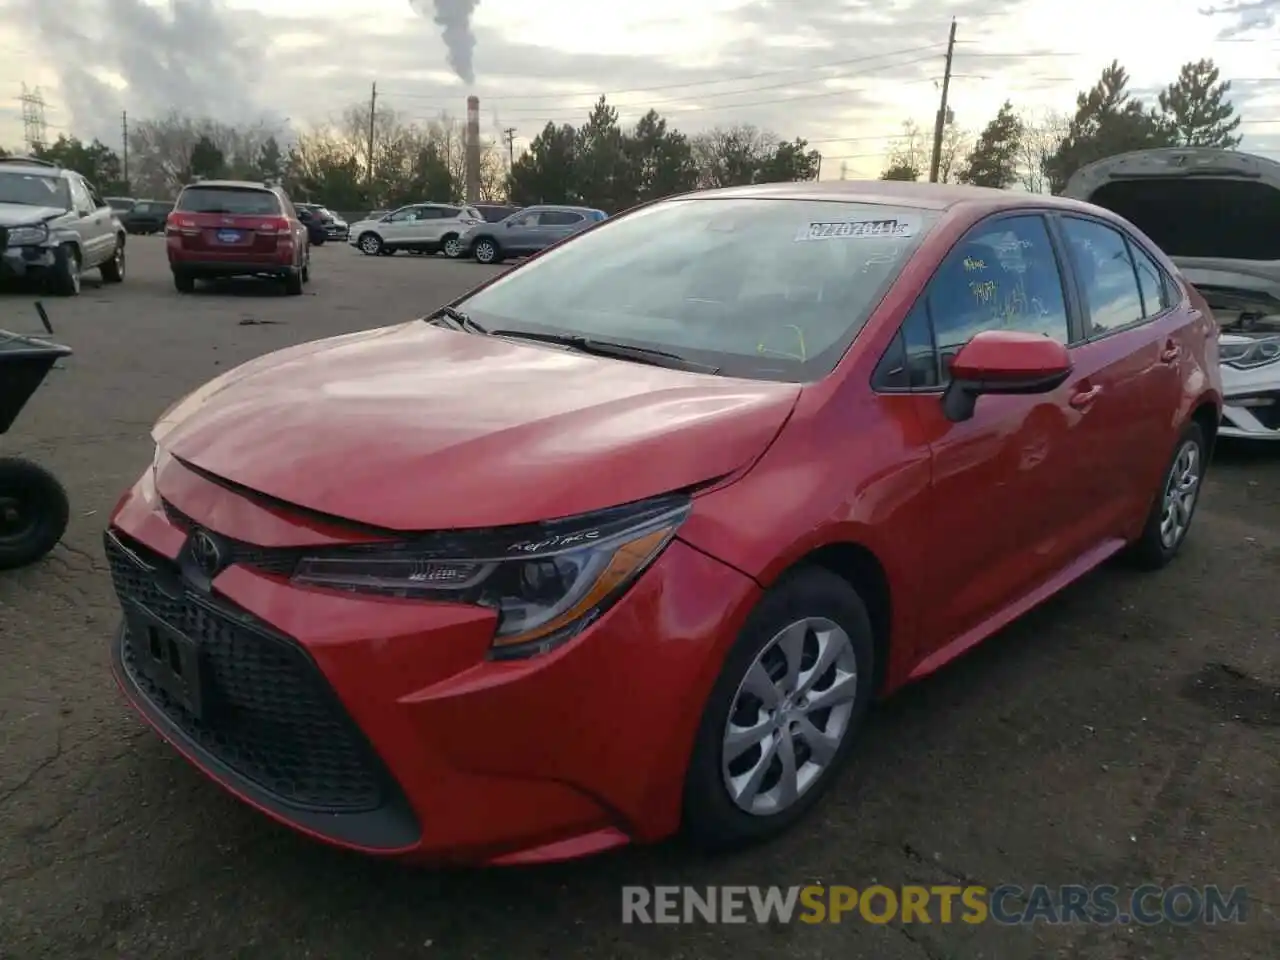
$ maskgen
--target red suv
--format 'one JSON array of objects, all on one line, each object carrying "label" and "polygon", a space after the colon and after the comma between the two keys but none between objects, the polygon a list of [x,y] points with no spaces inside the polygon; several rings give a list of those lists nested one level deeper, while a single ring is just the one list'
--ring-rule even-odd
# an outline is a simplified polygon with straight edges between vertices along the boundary
[{"label": "red suv", "polygon": [[254,275],[276,277],[283,281],[287,293],[298,296],[309,279],[310,247],[308,233],[287,195],[280,188],[262,183],[206,180],[184,187],[166,221],[167,253],[176,289],[184,294],[192,292],[198,279]]},{"label": "red suv", "polygon": [[104,543],[124,615],[113,645],[114,672],[129,702],[188,759],[249,804],[309,835],[372,854],[509,863],[560,859],[684,831],[713,848],[776,834],[812,807],[849,750],[871,700],[936,669],[1116,553],[1155,568],[1173,559],[1189,530],[1222,409],[1215,323],[1202,299],[1142,234],[1123,219],[1080,201],[973,188],[879,182],[757,185],[667,199],[596,225],[424,319],[286,349],[224,374],[170,409],[155,427],[156,460],[115,508]]}]

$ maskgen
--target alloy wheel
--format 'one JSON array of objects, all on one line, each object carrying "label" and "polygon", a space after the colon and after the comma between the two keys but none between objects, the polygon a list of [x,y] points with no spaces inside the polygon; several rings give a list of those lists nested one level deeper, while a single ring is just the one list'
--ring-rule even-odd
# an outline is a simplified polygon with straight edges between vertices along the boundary
[{"label": "alloy wheel", "polygon": [[827,618],[813,617],[795,621],[777,633],[754,659],[732,700],[721,746],[723,783],[732,802],[742,811],[757,816],[772,816],[790,808],[821,779],[838,755],[839,748],[849,730],[858,690],[858,659],[846,630]]},{"label": "alloy wheel", "polygon": [[496,253],[495,249],[491,243],[487,241],[482,241],[476,248],[476,259],[483,263],[489,263],[494,260]]},{"label": "alloy wheel", "polygon": [[1163,546],[1168,550],[1176,546],[1186,534],[1199,492],[1202,472],[1201,446],[1194,440],[1188,440],[1183,443],[1174,459],[1166,481],[1160,525],[1160,535]]},{"label": "alloy wheel", "polygon": [[368,255],[375,255],[379,253],[381,248],[381,243],[377,237],[371,234],[360,239],[360,247],[363,252]]},{"label": "alloy wheel", "polygon": [[460,240],[455,237],[451,237],[444,243],[444,252],[448,258],[458,258],[461,254],[462,250]]},{"label": "alloy wheel", "polygon": [[126,267],[125,251],[123,244],[117,244],[115,249],[114,258],[117,274],[120,278],[124,278]]}]

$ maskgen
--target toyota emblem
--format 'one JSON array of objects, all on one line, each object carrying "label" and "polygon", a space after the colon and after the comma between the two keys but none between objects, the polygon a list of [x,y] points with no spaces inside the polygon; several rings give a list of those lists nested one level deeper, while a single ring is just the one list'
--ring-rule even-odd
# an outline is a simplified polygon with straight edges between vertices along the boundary
[{"label": "toyota emblem", "polygon": [[223,560],[221,549],[216,540],[207,532],[200,530],[193,534],[190,541],[190,550],[192,558],[199,570],[207,576],[212,577],[222,568]]}]

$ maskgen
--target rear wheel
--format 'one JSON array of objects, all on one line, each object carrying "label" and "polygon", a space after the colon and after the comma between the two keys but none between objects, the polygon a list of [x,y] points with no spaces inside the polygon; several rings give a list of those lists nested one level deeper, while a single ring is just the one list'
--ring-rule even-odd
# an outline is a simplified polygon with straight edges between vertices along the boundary
[{"label": "rear wheel", "polygon": [[77,296],[81,290],[81,260],[79,250],[72,244],[64,244],[56,251],[54,270],[51,282],[53,292],[60,296]]},{"label": "rear wheel", "polygon": [[174,270],[173,275],[174,285],[177,291],[184,294],[194,292],[195,288],[195,280],[194,276],[183,271]]},{"label": "rear wheel", "polygon": [[36,562],[50,552],[65,532],[69,518],[69,506],[67,494],[61,484],[52,474],[35,464],[21,459],[0,459],[0,569],[12,569]]},{"label": "rear wheel", "polygon": [[1134,564],[1142,569],[1155,570],[1167,565],[1176,555],[1185,539],[1197,506],[1208,457],[1208,449],[1203,430],[1198,423],[1192,422],[1183,430],[1140,537],[1131,546],[1127,554]]},{"label": "rear wheel", "polygon": [[302,268],[293,268],[284,275],[284,285],[286,294],[292,296],[302,295],[303,291],[303,277]]},{"label": "rear wheel", "polygon": [[377,234],[371,233],[365,233],[359,238],[358,243],[359,248],[365,255],[374,256],[382,254],[384,245],[382,240]]},{"label": "rear wheel", "polygon": [[124,281],[126,264],[125,259],[125,237],[121,235],[116,238],[116,245],[112,257],[99,268],[104,283],[119,283]]}]

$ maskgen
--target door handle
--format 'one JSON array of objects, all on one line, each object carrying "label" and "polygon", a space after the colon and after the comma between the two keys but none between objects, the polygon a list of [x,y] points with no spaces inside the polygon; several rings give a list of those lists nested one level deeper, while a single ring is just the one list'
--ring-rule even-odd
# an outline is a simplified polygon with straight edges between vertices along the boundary
[{"label": "door handle", "polygon": [[1078,409],[1082,409],[1087,407],[1093,403],[1102,392],[1102,386],[1095,386],[1087,390],[1078,391],[1070,397],[1069,402],[1072,407]]},{"label": "door handle", "polygon": [[1177,361],[1181,354],[1181,350],[1179,346],[1175,345],[1170,345],[1163,350],[1160,356],[1161,361],[1167,364],[1171,364]]}]

